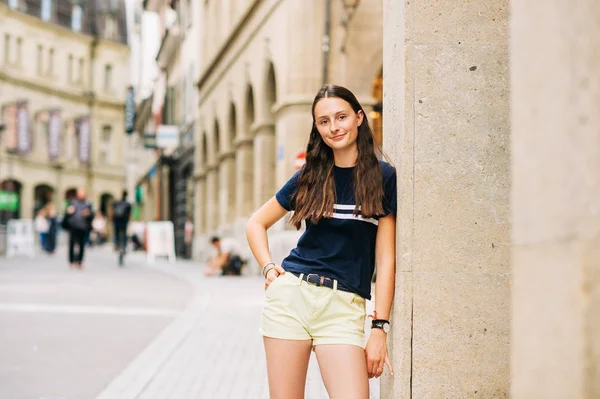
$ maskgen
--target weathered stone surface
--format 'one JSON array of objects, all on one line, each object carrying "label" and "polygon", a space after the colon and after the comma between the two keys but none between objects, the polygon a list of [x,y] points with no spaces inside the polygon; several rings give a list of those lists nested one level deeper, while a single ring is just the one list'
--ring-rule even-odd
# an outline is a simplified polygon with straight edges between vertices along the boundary
[{"label": "weathered stone surface", "polygon": [[394,326],[392,350],[394,361],[401,374],[383,380],[384,398],[437,397],[459,398],[478,397],[509,397],[509,325],[510,319],[509,238],[509,140],[507,3],[477,2],[476,7],[470,8],[471,1],[457,4],[387,1],[384,7],[384,148],[397,167],[399,192],[396,297],[394,307]]}]

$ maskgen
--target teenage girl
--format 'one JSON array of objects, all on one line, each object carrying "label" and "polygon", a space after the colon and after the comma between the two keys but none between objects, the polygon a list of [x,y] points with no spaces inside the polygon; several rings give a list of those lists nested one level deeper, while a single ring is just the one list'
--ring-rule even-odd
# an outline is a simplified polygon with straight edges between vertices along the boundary
[{"label": "teenage girl", "polygon": [[[313,122],[306,153],[306,164],[265,204],[249,220],[246,230],[249,245],[265,276],[265,303],[261,323],[261,333],[264,339],[270,395],[271,399],[290,399],[303,398],[311,348],[316,354],[325,386],[331,399],[369,399],[368,379],[382,375],[385,363],[393,374],[386,343],[391,305],[394,293],[395,251],[396,177],[394,168],[377,158],[372,134],[364,111],[354,95],[346,88],[325,84],[317,94],[312,105]],[[306,228],[297,245],[279,266],[273,262],[268,248],[267,229],[292,210],[291,222],[298,230],[304,220]],[[376,263],[377,271],[375,309],[370,337],[365,345],[364,329],[366,313],[365,300],[371,298],[371,281]]]}]

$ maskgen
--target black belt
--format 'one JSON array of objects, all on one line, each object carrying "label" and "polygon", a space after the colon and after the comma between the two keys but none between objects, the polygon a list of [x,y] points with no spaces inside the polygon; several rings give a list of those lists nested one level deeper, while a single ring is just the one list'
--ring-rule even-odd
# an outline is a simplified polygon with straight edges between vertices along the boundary
[{"label": "black belt", "polygon": [[308,283],[319,287],[321,286],[333,289],[334,287],[334,281],[337,281],[337,289],[341,291],[349,292],[353,292],[352,290],[341,283],[337,280],[323,276],[315,274],[307,274],[303,273],[291,272],[295,276],[300,278]]}]

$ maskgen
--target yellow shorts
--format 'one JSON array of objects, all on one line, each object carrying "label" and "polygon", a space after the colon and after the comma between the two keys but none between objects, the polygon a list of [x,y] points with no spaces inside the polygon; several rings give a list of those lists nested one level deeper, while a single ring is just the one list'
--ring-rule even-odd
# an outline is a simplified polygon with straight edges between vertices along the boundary
[{"label": "yellow shorts", "polygon": [[260,333],[264,336],[273,338],[293,340],[313,340],[313,346],[323,344],[345,344],[354,345],[364,348],[365,344],[364,330],[366,313],[365,306],[365,299],[357,294],[309,284],[288,271],[270,284],[265,293],[265,302],[261,322]]}]

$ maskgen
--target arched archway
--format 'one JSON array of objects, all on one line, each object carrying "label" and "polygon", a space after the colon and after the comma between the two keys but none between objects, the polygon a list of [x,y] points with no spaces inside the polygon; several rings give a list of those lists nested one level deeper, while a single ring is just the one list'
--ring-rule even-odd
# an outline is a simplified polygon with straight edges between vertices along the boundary
[{"label": "arched archway", "polygon": [[46,204],[52,201],[54,192],[54,188],[46,184],[39,184],[34,187],[34,205],[33,214],[36,215],[39,210]]},{"label": "arched archway", "polygon": [[214,131],[213,152],[213,156],[218,160],[219,155],[221,150],[220,141],[220,132],[219,123],[217,119],[215,119],[214,124]]},{"label": "arched archway", "polygon": [[277,88],[275,68],[272,62],[268,62],[262,89],[264,102],[261,102],[261,117],[265,118],[257,129],[254,141],[254,175],[255,179],[254,202],[254,208],[258,208],[270,198],[275,193],[276,159],[275,116],[273,112],[273,106],[277,101]]},{"label": "arched archway", "polygon": [[0,183],[0,224],[4,225],[11,219],[19,219],[21,215],[21,203],[22,183],[13,179],[6,179]]},{"label": "arched archway", "polygon": [[277,89],[275,69],[273,63],[269,61],[269,65],[267,71],[267,76],[265,88],[265,100],[267,108],[267,115],[273,119],[272,109],[273,105],[277,102]]},{"label": "arched archway", "polygon": [[[239,178],[242,182],[243,194],[240,199],[241,203],[237,205],[242,217],[244,217],[252,213],[254,209],[254,182],[255,178],[254,173],[254,141],[249,139],[245,143],[244,147],[241,152],[244,158],[242,167],[240,169],[241,174]],[[246,88],[244,105],[243,122],[243,131],[247,138],[253,137],[252,127],[255,121],[255,112],[254,91],[252,85],[248,84]]]},{"label": "arched archway", "polygon": [[232,101],[229,106],[228,127],[228,136],[229,142],[227,142],[229,154],[227,154],[227,158],[223,160],[223,178],[222,183],[226,186],[222,187],[227,190],[226,196],[227,200],[227,214],[226,221],[230,223],[234,221],[237,215],[236,203],[237,201],[237,180],[236,175],[238,158],[238,154],[236,150],[236,140],[238,135],[237,128],[237,114],[235,105]]},{"label": "arched archway", "polygon": [[66,201],[70,201],[72,200],[76,197],[77,189],[78,188],[72,187],[65,190],[64,200],[65,199]]},{"label": "arched archway", "polygon": [[102,193],[100,197],[100,205],[98,211],[104,215],[106,217],[111,217],[110,213],[112,208],[112,204],[114,201],[114,196],[110,193]]}]

